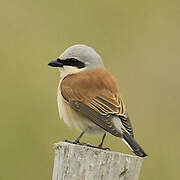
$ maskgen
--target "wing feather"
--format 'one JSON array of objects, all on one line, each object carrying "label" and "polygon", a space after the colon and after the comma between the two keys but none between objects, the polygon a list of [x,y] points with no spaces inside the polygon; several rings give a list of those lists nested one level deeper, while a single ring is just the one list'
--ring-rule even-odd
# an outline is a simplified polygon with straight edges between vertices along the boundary
[{"label": "wing feather", "polygon": [[107,115],[105,116],[99,113],[93,109],[89,106],[82,103],[83,102],[74,101],[76,102],[71,102],[71,104],[70,104],[73,109],[80,112],[83,115],[87,117],[91,120],[98,126],[112,134],[118,137],[121,137],[121,134],[116,128],[112,122],[112,119],[110,115]]},{"label": "wing feather", "polygon": [[96,124],[107,131],[116,136],[120,136],[119,132],[113,123],[112,116],[117,116],[121,122],[127,132],[133,137],[133,132],[132,127],[123,102],[120,96],[114,79],[105,69],[101,68],[101,69],[90,70],[85,72],[82,72],[66,76],[64,80],[62,81],[61,86],[61,92],[64,98],[72,107],[74,109],[82,114],[87,117]]}]

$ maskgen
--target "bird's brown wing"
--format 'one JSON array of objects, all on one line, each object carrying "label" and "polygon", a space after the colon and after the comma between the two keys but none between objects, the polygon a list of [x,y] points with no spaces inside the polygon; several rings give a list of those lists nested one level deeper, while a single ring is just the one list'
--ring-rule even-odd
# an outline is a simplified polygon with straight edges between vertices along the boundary
[{"label": "bird's brown wing", "polygon": [[114,116],[118,117],[122,124],[125,130],[133,137],[133,132],[131,124],[126,112],[124,104],[121,99],[114,79],[104,68],[100,68],[87,71],[69,75],[65,77],[61,84],[61,91],[62,95],[66,101],[70,104],[72,108],[80,113],[86,117],[87,117],[97,125],[116,136],[122,136],[118,130],[112,121],[112,117]]}]

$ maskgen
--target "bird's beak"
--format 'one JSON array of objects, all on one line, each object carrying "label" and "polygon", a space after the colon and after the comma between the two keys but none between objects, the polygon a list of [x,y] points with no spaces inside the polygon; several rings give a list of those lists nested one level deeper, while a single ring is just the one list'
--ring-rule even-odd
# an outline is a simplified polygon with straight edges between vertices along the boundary
[{"label": "bird's beak", "polygon": [[63,63],[58,61],[59,59],[55,60],[54,60],[48,63],[49,66],[56,67],[63,67]]}]

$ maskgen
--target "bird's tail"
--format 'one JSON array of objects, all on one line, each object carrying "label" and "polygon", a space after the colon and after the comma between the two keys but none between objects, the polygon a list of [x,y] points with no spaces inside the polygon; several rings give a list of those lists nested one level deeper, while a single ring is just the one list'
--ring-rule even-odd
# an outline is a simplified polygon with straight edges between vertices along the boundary
[{"label": "bird's tail", "polygon": [[126,144],[132,151],[133,152],[138,156],[142,157],[146,157],[147,155],[137,142],[136,143],[135,139],[126,132],[123,132],[123,137],[122,135],[123,140]]}]

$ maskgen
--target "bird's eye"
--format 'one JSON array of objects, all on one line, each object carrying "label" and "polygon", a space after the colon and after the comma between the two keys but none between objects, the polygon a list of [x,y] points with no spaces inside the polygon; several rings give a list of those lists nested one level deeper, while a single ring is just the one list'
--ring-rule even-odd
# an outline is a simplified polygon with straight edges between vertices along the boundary
[{"label": "bird's eye", "polygon": [[57,62],[61,62],[62,61],[58,58],[57,57]]},{"label": "bird's eye", "polygon": [[74,58],[73,58],[68,59],[72,62],[77,62],[78,60]]},{"label": "bird's eye", "polygon": [[81,68],[85,67],[85,64],[77,59],[75,58],[69,58],[67,59],[66,59],[64,64],[71,66],[75,66],[76,67]]}]

